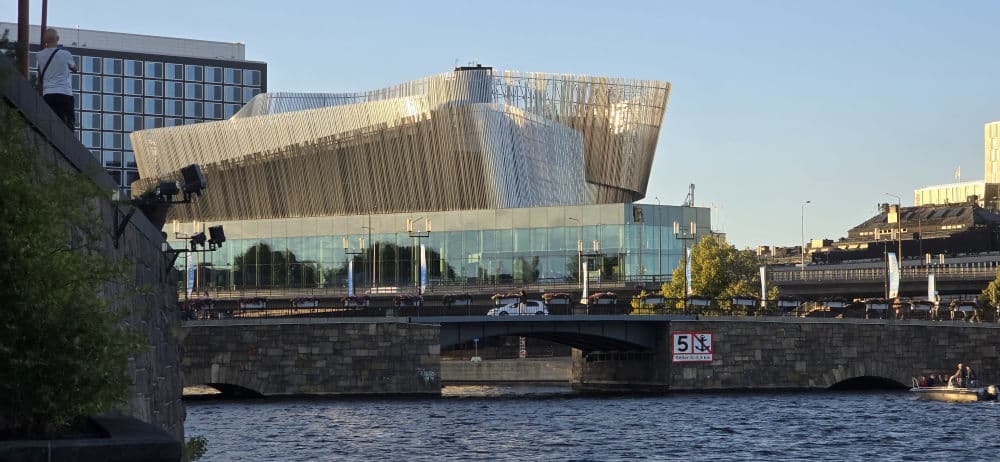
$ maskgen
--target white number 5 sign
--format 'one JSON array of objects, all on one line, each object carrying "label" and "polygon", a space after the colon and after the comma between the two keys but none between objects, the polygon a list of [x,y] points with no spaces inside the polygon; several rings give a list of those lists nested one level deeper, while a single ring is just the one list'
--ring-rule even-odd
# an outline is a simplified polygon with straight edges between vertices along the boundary
[{"label": "white number 5 sign", "polygon": [[711,332],[673,332],[672,354],[673,362],[712,362],[714,354]]}]

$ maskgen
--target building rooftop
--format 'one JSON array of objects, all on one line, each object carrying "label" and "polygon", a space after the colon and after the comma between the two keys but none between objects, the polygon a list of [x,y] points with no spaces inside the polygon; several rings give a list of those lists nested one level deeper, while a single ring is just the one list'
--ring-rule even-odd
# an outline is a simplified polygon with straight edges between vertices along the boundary
[{"label": "building rooftop", "polygon": [[[190,39],[84,29],[77,27],[50,26],[59,32],[61,45],[68,47],[167,55],[199,58],[237,60],[245,61],[245,44],[237,42],[226,42]],[[17,23],[0,22],[0,34],[7,29],[12,40],[16,37]],[[31,25],[29,34],[33,42],[40,36],[41,28],[37,25]]]}]

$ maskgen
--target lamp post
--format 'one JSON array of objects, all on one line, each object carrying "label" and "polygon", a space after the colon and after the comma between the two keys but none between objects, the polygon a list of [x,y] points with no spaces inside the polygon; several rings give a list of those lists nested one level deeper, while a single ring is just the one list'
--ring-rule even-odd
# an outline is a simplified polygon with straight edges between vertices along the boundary
[{"label": "lamp post", "polygon": [[357,250],[350,250],[349,240],[346,236],[343,240],[343,246],[345,254],[348,259],[348,296],[353,297],[354,295],[353,271],[354,265],[354,256],[365,253],[365,242],[364,238],[359,238],[359,245]]},{"label": "lamp post", "polygon": [[689,223],[689,229],[686,235],[679,222],[675,221],[673,223],[673,229],[675,238],[682,241],[684,250],[682,257],[684,264],[684,270],[683,272],[684,282],[683,289],[684,297],[685,301],[689,295],[689,290],[690,282],[687,275],[690,263],[688,260],[687,241],[695,239],[697,231],[697,224],[693,221]]},{"label": "lamp post", "polygon": [[581,256],[586,256],[588,259],[582,262],[583,269],[583,273],[585,273],[585,277],[582,284],[582,295],[580,303],[589,305],[588,289],[589,277],[589,269],[588,271],[589,262],[592,257],[596,258],[600,255],[599,250],[600,248],[599,239],[592,240],[592,251],[584,254],[582,251],[582,241],[578,242],[578,250]]},{"label": "lamp post", "polygon": [[800,219],[800,275],[800,279],[804,279],[805,261],[805,253],[804,230],[804,209],[806,205],[811,204],[811,200],[807,200],[801,204]]},{"label": "lamp post", "polygon": [[900,274],[902,274],[902,237],[901,226],[902,218],[901,201],[901,197],[897,195],[887,192],[883,194],[893,197],[897,200],[896,212],[897,232],[898,248],[898,252],[897,256],[898,260]]}]

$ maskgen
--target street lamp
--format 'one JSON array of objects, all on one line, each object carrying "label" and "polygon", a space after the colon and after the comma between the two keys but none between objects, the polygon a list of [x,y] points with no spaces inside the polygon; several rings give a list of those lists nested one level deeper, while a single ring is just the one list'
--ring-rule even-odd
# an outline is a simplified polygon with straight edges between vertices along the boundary
[{"label": "street lamp", "polygon": [[695,221],[690,222],[690,228],[687,236],[681,228],[680,223],[673,221],[673,230],[675,238],[682,241],[684,244],[684,252],[682,256],[684,263],[683,277],[684,281],[683,291],[685,300],[690,295],[689,290],[690,282],[687,275],[690,263],[688,260],[687,241],[695,239],[697,231],[697,225]]},{"label": "street lamp", "polygon": [[[898,250],[898,255],[897,253],[900,275],[902,272],[902,236],[901,225],[902,219],[901,200],[900,196],[887,192],[883,194],[893,197],[897,200],[896,215],[897,228]],[[888,220],[888,214],[887,216],[887,222]]]},{"label": "street lamp", "polygon": [[806,205],[811,204],[811,200],[807,200],[801,204],[800,223],[800,245],[801,243],[800,252],[800,279],[804,279],[805,259],[804,227],[804,209]]}]

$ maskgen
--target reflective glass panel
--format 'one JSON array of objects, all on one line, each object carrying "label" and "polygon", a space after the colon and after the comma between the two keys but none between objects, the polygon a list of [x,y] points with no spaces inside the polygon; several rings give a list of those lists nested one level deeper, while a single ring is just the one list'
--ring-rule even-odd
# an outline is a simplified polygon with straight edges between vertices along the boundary
[{"label": "reflective glass panel", "polygon": [[94,131],[81,131],[81,141],[86,147],[91,148],[101,148],[101,141],[100,132]]},{"label": "reflective glass panel", "polygon": [[100,113],[92,112],[82,112],[79,120],[81,128],[87,130],[101,130],[101,122],[102,122]]},{"label": "reflective glass panel", "polygon": [[242,70],[238,69],[225,68],[224,83],[229,84],[233,84],[238,85],[242,83]]},{"label": "reflective glass panel", "polygon": [[81,105],[82,109],[87,110],[101,110],[101,94],[89,94],[85,93],[81,95],[82,104]]},{"label": "reflective glass panel", "polygon": [[245,103],[250,101],[254,96],[260,92],[260,90],[256,88],[244,88],[243,93],[244,93],[243,98],[243,102]]},{"label": "reflective glass panel", "polygon": [[105,114],[103,117],[103,126],[105,130],[122,130],[122,116],[117,114]]},{"label": "reflective glass panel", "polygon": [[165,66],[165,78],[173,80],[182,80],[184,76],[184,66],[180,64],[166,63]]},{"label": "reflective glass panel", "polygon": [[101,92],[101,77],[96,75],[84,75],[82,82],[82,90],[90,92]]},{"label": "reflective glass panel", "polygon": [[124,60],[124,75],[132,77],[141,77],[143,74],[143,62],[136,60]]},{"label": "reflective glass panel", "polygon": [[144,129],[159,128],[163,127],[163,117],[154,117],[146,116],[144,123]]},{"label": "reflective glass panel", "polygon": [[203,117],[203,103],[195,101],[185,101],[185,116],[193,118],[199,118]]},{"label": "reflective glass panel", "polygon": [[105,95],[103,98],[103,110],[110,112],[122,112],[122,97],[120,96]]},{"label": "reflective glass panel", "polygon": [[136,95],[141,96],[143,93],[143,82],[141,79],[137,79],[125,78],[124,81],[124,93],[128,95]]},{"label": "reflective glass panel", "polygon": [[224,92],[224,98],[226,102],[233,102],[238,103],[242,101],[241,87],[226,86]]},{"label": "reflective glass panel", "polygon": [[121,94],[123,90],[123,85],[121,77],[104,77],[104,93],[110,93]]},{"label": "reflective glass panel", "polygon": [[190,99],[203,99],[203,85],[196,83],[186,83],[185,86],[185,98]]},{"label": "reflective glass panel", "polygon": [[235,113],[239,111],[241,106],[237,104],[227,104],[225,105],[225,109],[224,118],[228,118],[235,114]]},{"label": "reflective glass panel", "polygon": [[260,86],[260,71],[256,70],[245,70],[244,75],[243,84],[250,86]]},{"label": "reflective glass panel", "polygon": [[203,67],[199,65],[185,65],[185,79],[189,81],[193,81],[200,82],[203,80]]},{"label": "reflective glass panel", "polygon": [[111,75],[122,75],[122,60],[115,58],[104,58],[103,63],[103,73]]},{"label": "reflective glass panel", "polygon": [[128,113],[139,114],[143,113],[143,98],[139,97],[124,97],[124,112]]},{"label": "reflective glass panel", "polygon": [[83,67],[82,71],[85,73],[92,73],[96,74],[101,72],[101,58],[97,57],[93,57],[85,56],[83,59]]},{"label": "reflective glass panel", "polygon": [[162,81],[154,80],[145,80],[145,96],[154,96],[163,97],[164,85]]},{"label": "reflective glass panel", "polygon": [[170,116],[182,116],[184,108],[182,100],[166,100],[164,108],[164,114]]},{"label": "reflective glass panel", "polygon": [[165,90],[165,95],[170,98],[183,98],[183,93],[184,87],[182,82],[164,82]]},{"label": "reflective glass panel", "polygon": [[122,167],[122,155],[121,151],[109,151],[105,150],[104,153],[104,167]]},{"label": "reflective glass panel", "polygon": [[222,103],[205,103],[205,113],[204,117],[211,119],[221,119],[223,116]]},{"label": "reflective glass panel", "polygon": [[126,115],[124,118],[124,122],[123,126],[124,131],[129,132],[143,129],[143,117],[134,115]]},{"label": "reflective glass panel", "polygon": [[205,72],[204,81],[207,83],[223,83],[223,72],[222,68],[218,67],[213,67],[209,66],[205,68]]},{"label": "reflective glass panel", "polygon": [[122,149],[122,136],[120,133],[108,132],[103,132],[103,148],[108,149]]},{"label": "reflective glass panel", "polygon": [[145,76],[148,78],[163,78],[163,63],[157,62],[145,62]]},{"label": "reflective glass panel", "polygon": [[144,113],[150,115],[162,115],[164,111],[164,101],[160,99],[150,98],[145,98],[144,103]]},{"label": "reflective glass panel", "polygon": [[205,85],[205,99],[211,101],[222,101],[223,97],[222,85]]}]

